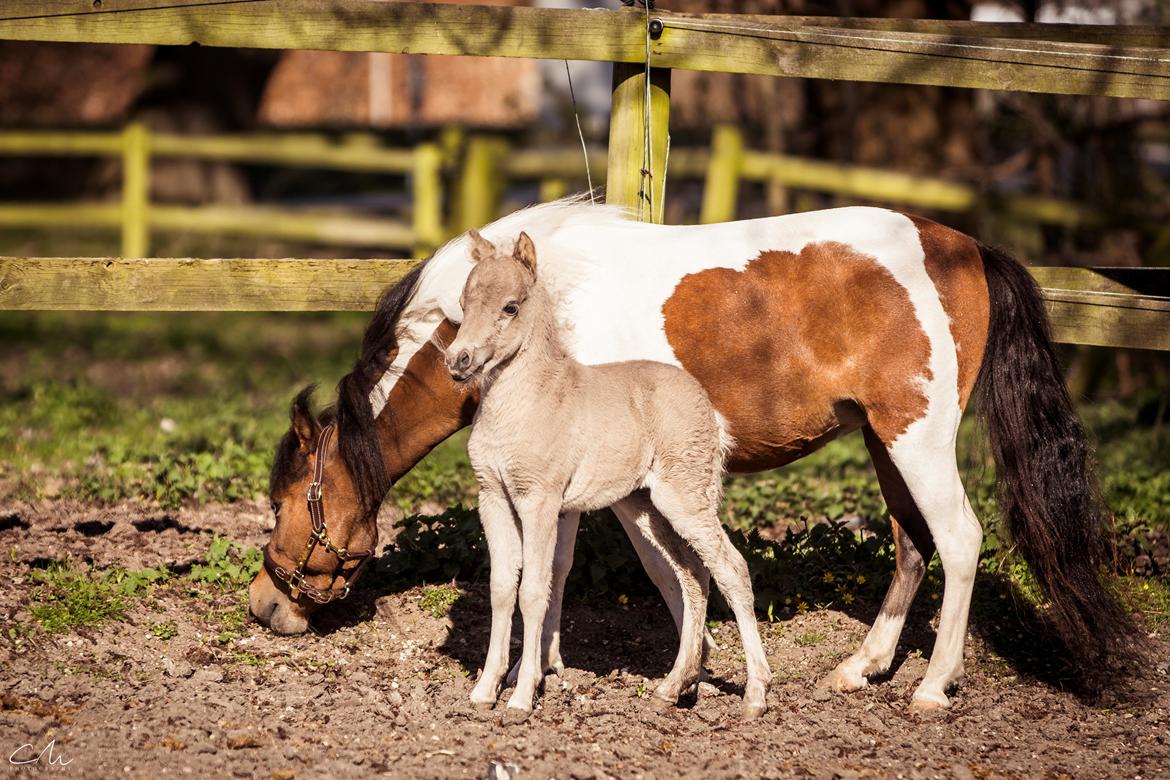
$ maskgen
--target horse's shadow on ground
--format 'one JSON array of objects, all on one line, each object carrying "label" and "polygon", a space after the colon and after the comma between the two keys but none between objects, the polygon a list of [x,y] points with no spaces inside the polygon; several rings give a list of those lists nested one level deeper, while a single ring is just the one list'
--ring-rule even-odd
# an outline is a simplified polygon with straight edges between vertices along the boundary
[{"label": "horse's shadow on ground", "polygon": [[[656,680],[670,670],[679,644],[671,614],[637,563],[621,571],[624,605],[613,592],[599,597],[581,576],[571,577],[566,591],[561,646],[567,665],[601,676],[622,672]],[[813,562],[788,539],[774,543],[754,538],[744,544],[764,544],[769,548],[767,567],[752,566],[757,595],[767,591],[779,602],[797,596],[872,626],[893,573],[892,555],[881,545],[818,545]],[[1070,666],[1056,634],[1012,580],[1001,574],[982,572],[977,578],[971,613],[971,631],[982,640],[994,663],[1003,662],[1009,670],[1048,686],[1091,698],[1097,690],[1085,684],[1085,675]],[[452,627],[438,649],[474,675],[482,665],[488,641],[491,616],[485,555],[480,562],[460,571],[456,578],[462,593],[447,615]],[[390,544],[345,602],[322,609],[312,617],[313,630],[323,635],[376,618],[381,597],[435,581],[451,581],[433,576],[406,578],[394,558],[401,553]],[[925,581],[908,618],[892,667],[881,679],[893,677],[912,653],[930,657],[936,635],[931,625],[941,599],[941,571],[936,581]],[[834,597],[833,588],[814,582],[808,572],[865,571],[868,586],[856,590],[848,601]],[[728,621],[731,613],[713,589],[709,617]],[[575,569],[593,570],[596,584],[597,567],[579,545]],[[762,618],[787,623],[798,611],[786,606]],[[511,658],[518,658],[521,617],[515,610]],[[433,554],[437,558],[450,554],[438,548],[431,551],[415,546],[411,560]],[[714,678],[712,684],[739,693],[737,686]],[[840,661],[856,647],[843,650]],[[395,616],[383,612],[381,619]]]}]

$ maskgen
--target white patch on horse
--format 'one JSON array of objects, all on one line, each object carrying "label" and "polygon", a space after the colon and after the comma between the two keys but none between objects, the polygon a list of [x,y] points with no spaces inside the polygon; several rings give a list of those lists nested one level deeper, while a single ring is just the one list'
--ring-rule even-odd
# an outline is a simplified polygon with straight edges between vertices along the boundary
[{"label": "white patch on horse", "polygon": [[[541,257],[542,280],[557,306],[558,319],[565,329],[566,345],[576,360],[588,365],[642,359],[680,365],[665,335],[663,306],[686,275],[714,268],[742,270],[763,251],[799,252],[811,243],[838,242],[877,260],[907,290],[932,349],[927,396],[932,404],[949,394],[957,399],[957,360],[947,318],[923,264],[923,255],[914,224],[906,217],[884,209],[853,207],[712,225],[672,226],[644,224],[629,219],[623,209],[570,198],[521,210],[489,225],[480,233],[506,251],[523,229],[533,238]],[[406,364],[444,316],[457,324],[463,318],[458,299],[471,266],[468,238],[462,235],[441,248],[424,268],[417,291],[400,316],[400,352],[395,364],[370,395],[377,415]]]}]

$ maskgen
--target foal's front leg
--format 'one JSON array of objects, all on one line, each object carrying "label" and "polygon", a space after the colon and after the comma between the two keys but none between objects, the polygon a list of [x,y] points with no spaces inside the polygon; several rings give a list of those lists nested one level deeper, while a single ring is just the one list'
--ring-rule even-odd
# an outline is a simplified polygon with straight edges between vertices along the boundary
[{"label": "foal's front leg", "polygon": [[526,717],[532,711],[535,692],[543,677],[541,658],[543,625],[549,605],[553,563],[555,553],[560,496],[528,495],[514,501],[520,520],[523,539],[523,572],[520,587],[520,606],[524,624],[521,657],[516,686],[507,705],[508,709]]},{"label": "foal's front leg", "polygon": [[503,676],[507,670],[512,621],[522,560],[520,532],[516,520],[506,496],[499,490],[481,486],[479,498],[479,513],[489,551],[492,618],[488,652],[482,672],[470,695],[471,702],[479,709],[490,709],[497,701]]},{"label": "foal's front leg", "polygon": [[[561,627],[561,618],[565,583],[570,572],[574,556],[575,542],[579,526],[580,512],[566,512],[560,515],[552,573],[552,580],[549,607],[547,611],[542,632],[542,668],[544,673],[564,674],[564,664],[560,651]],[[505,687],[516,685],[521,661],[517,660],[509,672],[505,683]]]}]

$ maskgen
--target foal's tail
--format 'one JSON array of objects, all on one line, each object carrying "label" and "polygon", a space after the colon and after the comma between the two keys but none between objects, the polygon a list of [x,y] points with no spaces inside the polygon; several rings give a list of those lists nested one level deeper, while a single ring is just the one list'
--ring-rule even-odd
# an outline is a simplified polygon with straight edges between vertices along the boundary
[{"label": "foal's tail", "polygon": [[1112,590],[1106,568],[1111,559],[1109,515],[1100,497],[1090,445],[1070,400],[1053,345],[1038,286],[1024,267],[999,250],[981,246],[990,302],[990,321],[987,346],[975,389],[981,413],[986,420],[997,471],[998,499],[1007,529],[1049,602],[1056,627],[1077,664],[1090,674],[1135,660],[1141,654],[1141,637]]}]

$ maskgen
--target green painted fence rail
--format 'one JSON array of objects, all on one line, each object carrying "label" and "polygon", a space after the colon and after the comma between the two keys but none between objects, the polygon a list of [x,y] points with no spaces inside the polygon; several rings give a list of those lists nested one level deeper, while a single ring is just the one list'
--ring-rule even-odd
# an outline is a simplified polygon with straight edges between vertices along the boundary
[{"label": "green painted fence rail", "polygon": [[[195,136],[152,132],[136,122],[120,132],[0,131],[0,156],[121,156],[123,165],[122,205],[99,203],[63,204],[0,203],[0,227],[121,228],[123,257],[148,256],[151,230],[259,237],[342,246],[374,246],[413,250],[416,257],[423,257],[445,240],[442,212],[444,155],[437,144],[423,143],[411,149],[384,148],[371,133],[348,134],[335,139],[323,134],[259,134],[231,136]],[[179,206],[150,203],[150,161],[155,158],[178,158],[404,175],[410,177],[413,210],[410,224],[390,219],[324,210],[242,206]]]}]

